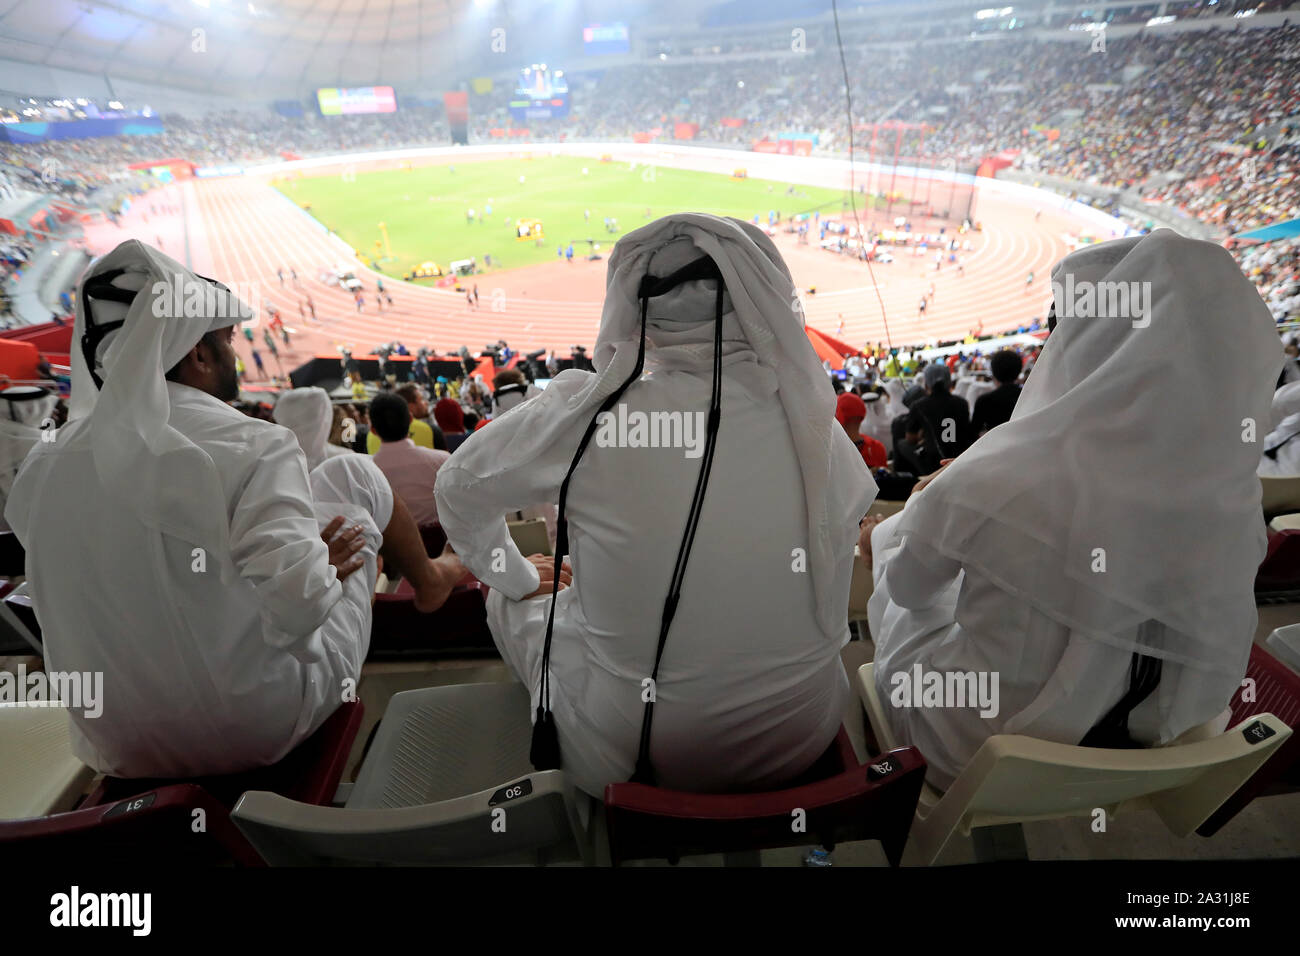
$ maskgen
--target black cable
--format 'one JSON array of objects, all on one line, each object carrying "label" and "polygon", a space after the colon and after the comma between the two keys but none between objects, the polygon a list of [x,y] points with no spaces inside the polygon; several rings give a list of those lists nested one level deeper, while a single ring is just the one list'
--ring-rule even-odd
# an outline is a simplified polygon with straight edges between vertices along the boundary
[{"label": "black cable", "polygon": [[[856,187],[855,182],[853,120],[850,80],[839,23],[837,0],[832,0],[832,8],[834,19],[836,38],[844,78],[847,116],[850,172],[850,181],[849,200],[860,242],[865,242],[854,198]],[[885,330],[886,342],[892,353],[892,338],[889,332],[885,306],[871,266],[871,259],[865,259],[872,285],[879,303],[882,321]]]}]

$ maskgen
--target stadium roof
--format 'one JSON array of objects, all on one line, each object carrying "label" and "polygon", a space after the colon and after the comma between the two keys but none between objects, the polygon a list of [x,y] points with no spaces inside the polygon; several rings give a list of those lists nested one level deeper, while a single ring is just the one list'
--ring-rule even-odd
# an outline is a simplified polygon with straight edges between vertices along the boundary
[{"label": "stadium roof", "polygon": [[50,68],[81,71],[166,86],[237,95],[301,95],[316,86],[384,84],[409,87],[439,82],[490,50],[492,22],[506,20],[497,4],[471,0],[9,0],[0,14],[0,57]]}]

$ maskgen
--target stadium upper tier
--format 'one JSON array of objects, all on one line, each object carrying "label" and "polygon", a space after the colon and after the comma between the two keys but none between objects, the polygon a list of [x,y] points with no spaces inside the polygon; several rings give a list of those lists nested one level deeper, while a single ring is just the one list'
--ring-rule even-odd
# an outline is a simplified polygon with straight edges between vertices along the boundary
[{"label": "stadium upper tier", "polygon": [[[888,161],[893,155],[973,163],[999,153],[1030,173],[1067,177],[1106,190],[1133,190],[1145,198],[1175,205],[1227,234],[1300,216],[1300,178],[1295,174],[1300,122],[1300,28],[1290,25],[1271,29],[1205,31],[1115,38],[1099,51],[1083,33],[1077,43],[1014,36],[988,42],[927,42],[889,51],[854,45],[847,49],[857,153]],[[844,154],[850,142],[840,59],[824,47],[798,59],[682,63],[671,57],[655,69],[641,63],[587,75],[569,72],[573,106],[570,118],[536,123],[524,140],[672,138],[677,122],[698,124],[698,141],[742,147],[793,132],[815,135],[814,152]],[[82,194],[114,179],[128,178],[128,163],[177,155],[198,164],[245,163],[366,149],[443,144],[450,136],[442,109],[419,107],[379,116],[285,118],[265,113],[223,113],[200,117],[166,116],[162,135],[3,146],[9,174],[34,187]],[[1295,247],[1281,246],[1243,260],[1277,310],[1295,312]],[[492,141],[508,123],[508,89],[471,98],[471,140]],[[869,126],[886,118],[908,124],[901,138]]]}]

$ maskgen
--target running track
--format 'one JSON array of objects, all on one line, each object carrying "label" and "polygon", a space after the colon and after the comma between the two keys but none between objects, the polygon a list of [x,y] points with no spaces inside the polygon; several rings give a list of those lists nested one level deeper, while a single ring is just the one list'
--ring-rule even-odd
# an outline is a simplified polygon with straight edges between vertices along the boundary
[{"label": "running track", "polygon": [[[574,343],[593,344],[598,327],[607,261],[548,264],[475,276],[480,292],[479,310],[470,310],[462,293],[409,284],[383,276],[394,305],[376,314],[374,289],[377,276],[349,257],[347,247],[260,178],[190,180],[149,195],[117,227],[104,223],[88,228],[88,244],[97,254],[130,237],[153,243],[166,236],[164,250],[201,273],[232,283],[256,283],[262,300],[275,304],[292,332],[292,348],[277,340],[286,372],[316,354],[335,354],[342,343],[362,355],[377,345],[399,339],[413,351],[424,345],[446,354],[465,344],[473,351],[502,338],[519,352],[552,347],[563,353]],[[910,344],[961,337],[982,323],[986,332],[1000,331],[1045,314],[1050,267],[1070,250],[1065,237],[1078,227],[1053,209],[1045,209],[1036,221],[1033,210],[1007,201],[996,206],[985,193],[977,206],[983,232],[967,234],[976,248],[959,255],[965,274],[959,278],[953,265],[934,271],[933,250],[921,258],[900,253],[894,263],[873,265],[893,344]],[[796,242],[783,233],[775,239],[802,293],[808,324],[833,335],[843,320],[842,339],[857,344],[888,339],[866,265]],[[323,268],[338,263],[352,268],[365,284],[365,312],[358,313],[350,295],[320,280]],[[937,292],[923,319],[918,317],[918,302],[933,281]],[[181,215],[145,217],[150,206],[179,208]],[[306,295],[314,301],[318,322],[299,314]],[[257,331],[257,343],[269,371],[277,370]],[[242,336],[238,341],[251,375],[254,369]],[[298,271],[298,286],[288,280],[290,267]],[[281,267],[287,276],[282,286],[275,272]],[[1035,282],[1027,289],[1026,278],[1032,270]]]}]

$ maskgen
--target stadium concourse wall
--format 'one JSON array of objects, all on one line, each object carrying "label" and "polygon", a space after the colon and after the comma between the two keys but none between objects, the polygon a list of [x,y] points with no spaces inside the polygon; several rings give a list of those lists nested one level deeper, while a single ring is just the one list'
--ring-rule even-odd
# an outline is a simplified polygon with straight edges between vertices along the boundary
[{"label": "stadium concourse wall", "polygon": [[[681,169],[729,175],[742,168],[750,178],[775,180],[795,185],[850,188],[850,182],[871,192],[887,187],[890,178],[896,176],[972,189],[979,200],[992,199],[1024,206],[1061,210],[1077,223],[1080,232],[1098,241],[1130,235],[1135,231],[1118,218],[1047,189],[944,169],[879,164],[824,157],[799,156],[670,144],[605,143],[569,143],[431,147],[331,155],[245,167],[229,166],[197,171],[199,178],[234,175],[270,178],[292,174],[319,175],[349,171],[399,169],[403,167],[543,156],[587,157],[597,162],[607,156],[614,162]],[[979,220],[977,200],[972,220]]]}]

